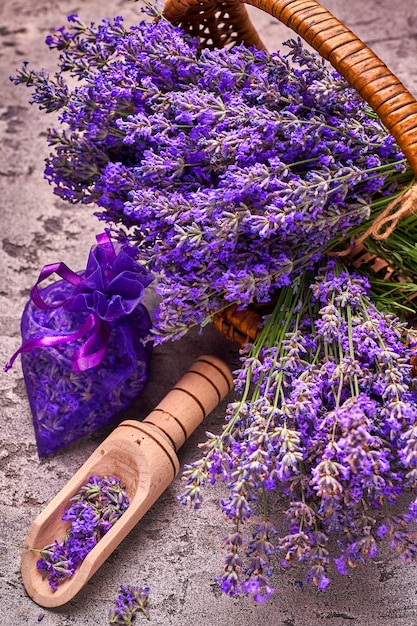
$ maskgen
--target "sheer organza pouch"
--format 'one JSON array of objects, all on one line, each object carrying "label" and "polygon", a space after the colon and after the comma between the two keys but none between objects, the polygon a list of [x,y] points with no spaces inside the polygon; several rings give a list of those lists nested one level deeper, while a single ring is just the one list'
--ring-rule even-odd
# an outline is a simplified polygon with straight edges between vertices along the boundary
[{"label": "sheer organza pouch", "polygon": [[[117,253],[107,236],[100,235],[96,246],[91,251],[85,272],[76,274],[62,263],[45,266],[24,310],[21,323],[22,345],[4,369],[9,369],[19,353],[31,409],[39,456],[43,457],[57,452],[78,439],[110,424],[141,395],[148,379],[152,347],[146,339],[150,329],[150,318],[146,308],[141,302],[145,288],[151,281],[149,274],[134,258],[135,250],[130,246],[123,246]],[[54,273],[63,278],[43,288],[38,284]]]}]

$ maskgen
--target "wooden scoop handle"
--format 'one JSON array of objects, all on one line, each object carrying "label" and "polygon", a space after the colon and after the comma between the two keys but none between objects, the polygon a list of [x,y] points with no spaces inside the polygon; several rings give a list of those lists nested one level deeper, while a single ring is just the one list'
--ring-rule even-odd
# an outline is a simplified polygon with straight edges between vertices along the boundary
[{"label": "wooden scoop handle", "polygon": [[208,414],[213,410],[232,388],[233,382],[231,372],[224,362],[213,356],[201,356],[150,414],[146,418],[143,423],[150,424],[163,433],[169,440],[176,451],[199,425]]},{"label": "wooden scoop handle", "polygon": [[235,42],[243,41],[248,45],[264,47],[249,18],[244,3],[257,7],[273,16],[293,30],[336,68],[370,105],[399,144],[416,176],[417,174],[417,103],[414,97],[400,81],[372,51],[353,33],[316,0],[167,0],[163,15],[174,24],[179,24],[193,35],[199,35],[204,43],[222,46]]}]

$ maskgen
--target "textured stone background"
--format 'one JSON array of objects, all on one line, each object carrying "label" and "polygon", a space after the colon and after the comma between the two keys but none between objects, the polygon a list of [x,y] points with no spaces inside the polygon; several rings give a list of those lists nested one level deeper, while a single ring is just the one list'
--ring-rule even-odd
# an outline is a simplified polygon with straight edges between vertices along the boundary
[{"label": "textured stone background", "polygon": [[[175,499],[182,489],[179,477],[73,601],[56,610],[44,610],[28,599],[20,579],[20,548],[31,522],[103,439],[103,433],[86,439],[57,456],[40,461],[37,456],[28,404],[19,363],[9,373],[0,375],[0,577],[1,623],[7,626],[34,625],[42,617],[42,626],[105,626],[107,613],[120,583],[150,586],[152,623],[161,626],[239,626],[339,626],[350,623],[359,626],[414,626],[417,622],[417,568],[403,566],[387,551],[372,565],[360,567],[348,577],[338,577],[325,593],[301,585],[303,570],[278,571],[272,583],[278,592],[265,605],[256,605],[248,599],[223,597],[212,582],[221,563],[220,543],[226,531],[217,503],[223,492],[217,487],[206,493],[206,505],[198,512],[184,511]],[[28,58],[35,67],[51,67],[52,57],[42,42],[50,29],[64,23],[67,13],[78,12],[84,19],[96,21],[122,13],[128,23],[140,19],[139,5],[123,0],[15,0],[0,3],[0,204],[1,217],[0,276],[0,362],[4,364],[20,343],[19,319],[31,287],[44,264],[62,260],[75,269],[81,269],[100,226],[88,208],[68,206],[55,197],[43,177],[43,160],[47,153],[45,129],[55,121],[28,104],[29,91],[14,87],[7,79]],[[326,0],[325,6],[364,39],[413,92],[417,94],[417,4],[415,0]],[[182,341],[156,350],[153,362],[153,377],[144,396],[127,416],[143,418],[198,355],[205,352],[221,355],[232,367],[237,364],[237,349],[209,328],[201,336],[192,333]],[[271,51],[292,34],[267,15],[255,10],[254,20]],[[201,428],[180,452],[181,464],[198,458],[197,443],[205,438]],[[219,431],[223,420],[224,404],[208,418],[207,429]]]}]

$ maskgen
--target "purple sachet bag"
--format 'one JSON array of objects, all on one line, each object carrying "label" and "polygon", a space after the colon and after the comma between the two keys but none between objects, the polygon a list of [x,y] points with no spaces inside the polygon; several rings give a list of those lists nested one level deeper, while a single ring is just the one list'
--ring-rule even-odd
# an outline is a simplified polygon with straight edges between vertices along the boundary
[{"label": "purple sachet bag", "polygon": [[[39,457],[43,457],[61,450],[72,442],[109,424],[140,395],[147,382],[152,348],[150,343],[145,341],[151,326],[149,314],[141,302],[146,287],[152,279],[148,271],[135,260],[136,251],[133,246],[123,245],[117,253],[109,239],[105,234],[97,236],[98,245],[92,248],[85,272],[76,274],[61,262],[44,267],[22,315],[21,329],[23,344],[6,365],[5,370],[11,367],[17,355],[21,354],[23,372],[32,413]],[[37,286],[54,272],[63,279],[41,289]]]}]

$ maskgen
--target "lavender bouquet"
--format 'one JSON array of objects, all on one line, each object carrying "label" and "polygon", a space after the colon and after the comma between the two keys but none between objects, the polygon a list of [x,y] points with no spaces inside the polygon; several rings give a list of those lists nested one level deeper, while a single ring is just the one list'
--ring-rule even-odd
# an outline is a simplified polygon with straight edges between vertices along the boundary
[{"label": "lavender bouquet", "polygon": [[[97,203],[100,218],[110,223],[120,238],[135,241],[142,259],[159,278],[157,289],[163,300],[155,315],[156,339],[179,337],[194,324],[203,324],[226,302],[238,302],[242,307],[253,301],[268,302],[273,292],[319,261],[331,241],[344,235],[383,208],[399,185],[414,178],[396,144],[355,91],[319,59],[302,49],[300,42],[290,42],[288,57],[238,46],[231,50],[198,50],[198,44],[163,20],[125,30],[121,18],[88,27],[72,14],[69,30],[61,29],[47,39],[48,46],[60,50],[60,69],[55,77],[24,67],[15,80],[34,88],[33,101],[48,111],[59,111],[61,128],[50,130],[48,139],[53,151],[44,173],[58,195],[73,202]],[[66,73],[80,78],[72,89],[64,78]]]},{"label": "lavender bouquet", "polygon": [[[406,513],[394,515],[390,507],[408,488],[416,485],[417,445],[415,427],[417,414],[415,386],[412,381],[410,360],[417,338],[417,333],[391,316],[378,310],[369,298],[369,285],[364,278],[349,272],[337,261],[323,264],[315,278],[299,277],[297,286],[281,288],[275,308],[256,341],[243,352],[242,367],[236,374],[240,400],[229,405],[227,423],[221,436],[210,435],[203,458],[185,470],[187,484],[181,500],[200,506],[202,485],[220,479],[227,483],[230,496],[221,504],[225,514],[233,523],[233,531],[225,541],[227,552],[224,573],[220,580],[221,589],[232,595],[239,591],[253,594],[257,600],[266,599],[272,591],[268,585],[272,556],[278,552],[285,568],[298,561],[305,562],[308,581],[323,589],[331,582],[326,572],[329,561],[329,538],[337,536],[339,553],[335,560],[340,573],[377,554],[379,541],[387,535],[391,545],[408,563],[415,560],[417,548],[415,528],[417,501],[412,501]],[[286,498],[287,532],[279,532],[268,517],[268,506],[272,494]],[[263,519],[246,544],[242,531],[261,495]],[[242,551],[246,553],[247,563],[243,565]]]},{"label": "lavender bouquet", "polygon": [[[13,80],[33,88],[33,101],[47,111],[58,111],[61,127],[50,130],[48,140],[53,150],[44,172],[57,194],[71,202],[93,203],[115,238],[135,243],[140,260],[158,279],[156,289],[162,299],[154,314],[152,333],[157,343],[182,337],[192,325],[203,325],[230,302],[243,309],[252,303],[273,302],[273,312],[266,317],[255,342],[242,349],[242,367],[235,373],[239,399],[229,405],[223,434],[209,436],[204,457],[185,470],[186,486],[181,502],[201,506],[201,487],[217,480],[225,481],[230,495],[220,504],[233,529],[225,541],[226,560],[219,584],[227,594],[245,593],[262,602],[273,592],[268,583],[274,555],[280,554],[284,567],[301,560],[306,565],[307,579],[323,590],[329,582],[329,538],[337,539],[336,565],[340,573],[377,553],[379,541],[385,537],[407,562],[415,560],[417,539],[409,524],[415,521],[416,501],[394,516],[390,505],[416,484],[415,393],[410,362],[416,335],[392,311],[413,311],[412,296],[416,291],[413,272],[415,219],[410,217],[403,240],[397,229],[381,247],[393,270],[382,278],[365,266],[357,273],[327,254],[362,233],[413,181],[413,175],[395,141],[353,89],[298,41],[287,42],[288,54],[271,54],[237,45],[233,50],[199,50],[198,43],[160,18],[126,30],[120,17],[90,26],[71,14],[68,28],[60,28],[46,40],[50,48],[59,50],[59,71],[53,76],[24,67]],[[269,511],[284,498],[286,529],[281,528]],[[249,539],[244,532],[256,510],[261,512],[262,521]],[[64,76],[79,78],[75,88]]]}]

